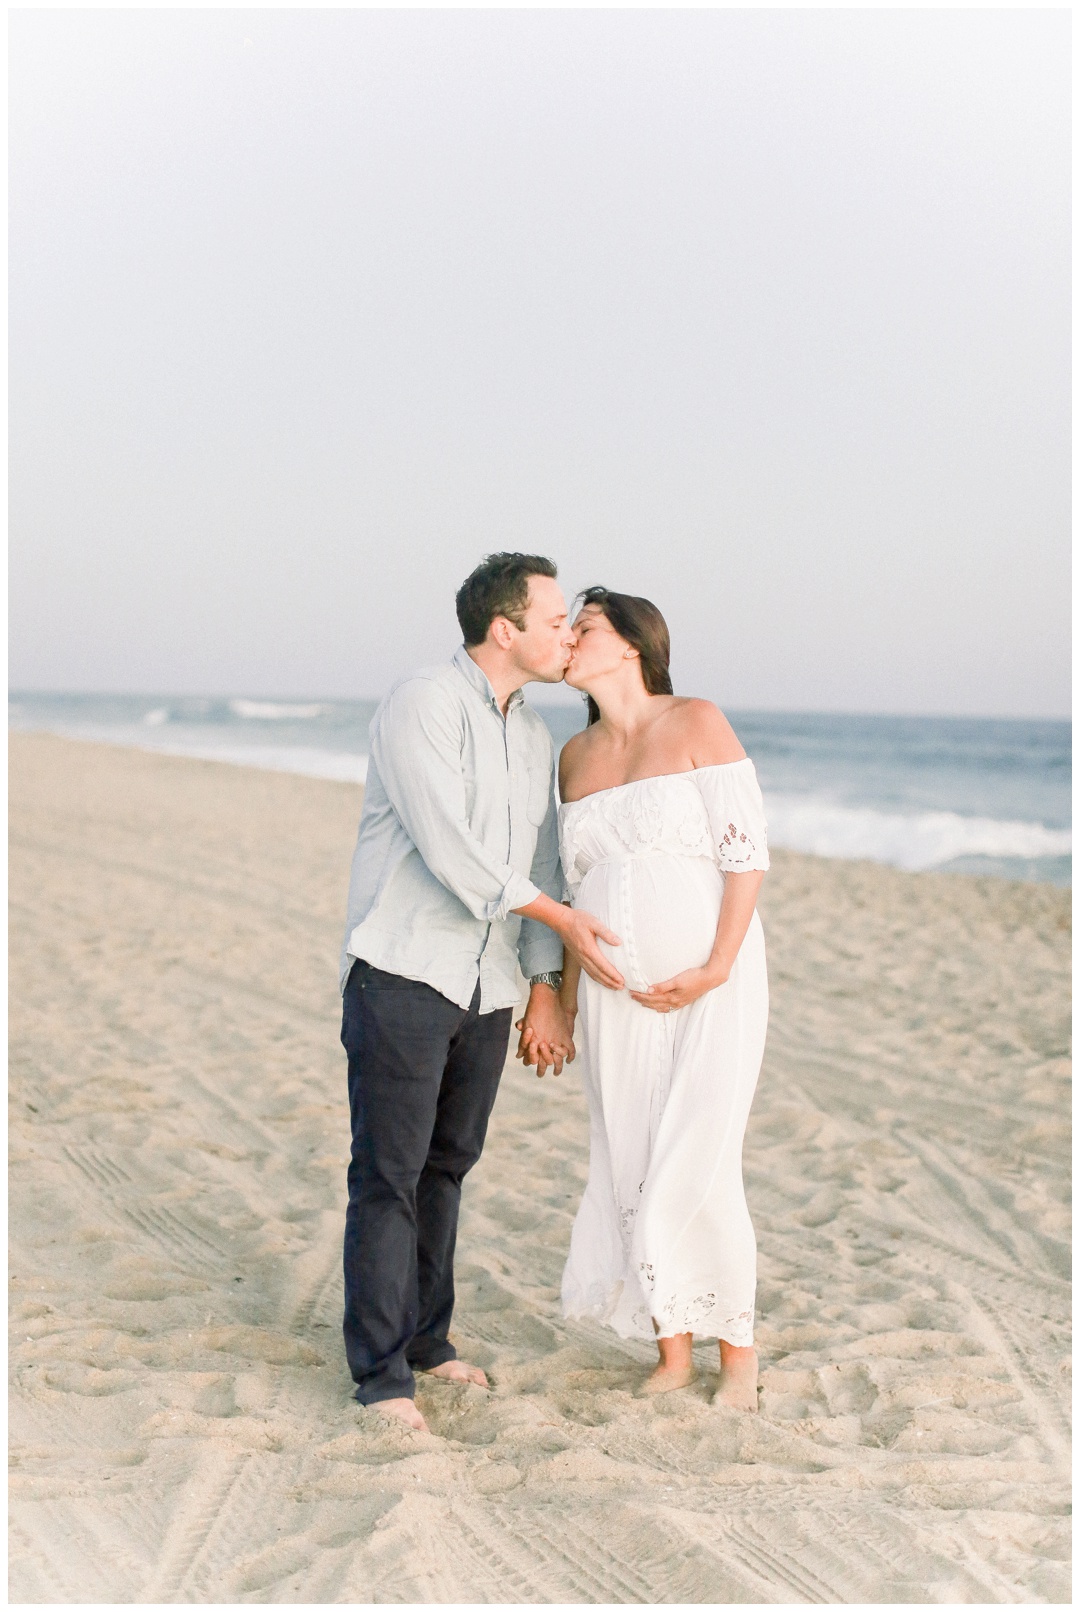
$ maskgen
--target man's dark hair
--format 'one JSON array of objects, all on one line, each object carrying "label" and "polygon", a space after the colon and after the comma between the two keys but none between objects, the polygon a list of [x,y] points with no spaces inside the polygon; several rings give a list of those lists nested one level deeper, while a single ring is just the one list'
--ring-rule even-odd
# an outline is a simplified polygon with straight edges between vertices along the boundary
[{"label": "man's dark hair", "polygon": [[528,578],[535,575],[555,578],[558,572],[554,562],[542,556],[503,552],[487,556],[459,588],[456,597],[456,613],[465,644],[473,648],[485,641],[493,619],[500,616],[509,619],[520,631],[524,629],[524,615],[528,602]]}]

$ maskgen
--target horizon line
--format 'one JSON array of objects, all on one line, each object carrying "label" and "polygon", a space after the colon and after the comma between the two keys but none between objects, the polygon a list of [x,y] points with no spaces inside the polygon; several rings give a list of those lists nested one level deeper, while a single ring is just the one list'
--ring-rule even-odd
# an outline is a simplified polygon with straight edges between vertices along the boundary
[{"label": "horizon line", "polygon": [[[240,690],[218,691],[213,693],[112,690],[13,688],[9,686],[7,699],[64,697],[112,699],[179,700],[220,700],[245,699],[270,703],[310,703],[377,704],[384,695],[338,695],[307,693],[255,693]],[[878,717],[905,720],[1049,722],[1072,725],[1071,711],[1063,715],[881,709],[832,706],[749,705],[734,703],[725,709],[746,715]],[[571,701],[539,700],[535,704],[552,709],[572,709]],[[550,685],[530,684],[524,686],[541,688]]]}]

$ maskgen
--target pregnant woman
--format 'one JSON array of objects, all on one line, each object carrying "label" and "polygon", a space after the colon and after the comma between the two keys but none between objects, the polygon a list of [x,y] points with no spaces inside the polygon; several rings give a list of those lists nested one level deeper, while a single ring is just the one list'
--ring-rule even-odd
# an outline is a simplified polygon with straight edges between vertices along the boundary
[{"label": "pregnant woman", "polygon": [[565,745],[560,762],[560,834],[564,871],[574,905],[589,909],[622,939],[619,947],[602,947],[625,979],[624,990],[607,989],[570,966],[564,972],[562,999],[568,1014],[580,1013],[578,1041],[590,1111],[590,1169],[563,1278],[564,1313],[594,1317],[625,1337],[657,1338],[660,1362],[640,1391],[658,1394],[693,1382],[693,1333],[720,1340],[719,1402],[740,1410],[756,1410],[757,1361],[753,1346],[756,1246],[742,1186],[742,1141],[763,1054],[768,1008],[764,939],[755,903],[768,860],[762,802],[753,766],[722,713],[706,700],[674,697],[670,688],[668,629],[658,609],[646,600],[594,587],[583,594],[567,682],[588,695],[590,725]]}]

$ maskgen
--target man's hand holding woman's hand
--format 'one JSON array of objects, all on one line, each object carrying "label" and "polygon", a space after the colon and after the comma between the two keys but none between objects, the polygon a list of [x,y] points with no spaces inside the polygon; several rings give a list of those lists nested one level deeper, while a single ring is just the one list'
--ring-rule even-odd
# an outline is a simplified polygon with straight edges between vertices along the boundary
[{"label": "man's hand holding woman's hand", "polygon": [[[529,1067],[536,1066],[541,1077],[550,1066],[559,1075],[564,1063],[574,1059],[573,1030],[577,1001],[563,1000],[549,985],[533,985],[524,1017],[515,1024],[521,1035],[516,1055]],[[593,914],[558,903],[542,893],[526,906],[516,909],[521,915],[544,923],[561,937],[565,949],[594,980],[610,989],[621,990],[624,983],[623,977],[599,948],[598,941],[617,947],[621,941]],[[576,999],[576,972],[572,994]]]},{"label": "man's hand holding woman's hand", "polygon": [[550,985],[538,984],[531,988],[529,1001],[523,1018],[517,1021],[515,1027],[521,1032],[516,1056],[522,1058],[527,1068],[536,1065],[538,1077],[542,1078],[550,1066],[556,1075],[560,1074],[564,1063],[574,1060],[573,1026],[576,1009],[567,1010],[559,996]]}]

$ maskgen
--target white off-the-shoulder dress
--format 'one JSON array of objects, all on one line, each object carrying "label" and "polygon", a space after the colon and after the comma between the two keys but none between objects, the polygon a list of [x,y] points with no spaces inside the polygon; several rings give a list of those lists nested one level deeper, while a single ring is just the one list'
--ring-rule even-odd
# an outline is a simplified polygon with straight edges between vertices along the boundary
[{"label": "white off-the-shoulder dress", "polygon": [[[670,1336],[689,1331],[744,1347],[753,1341],[757,1248],[742,1186],[742,1142],[764,1050],[768,1008],[764,935],[756,911],[728,980],[683,1009],[662,1015],[581,975],[577,1046],[590,1112],[590,1174],[575,1222],[561,1289],[565,1314],[600,1319],[624,1337]],[[641,780],[595,793],[560,807],[560,840],[564,872],[572,903],[600,917],[623,944],[604,949],[632,989],[640,990],[707,961],[714,943],[726,873],[769,868],[763,805],[752,761],[745,760]]]}]

